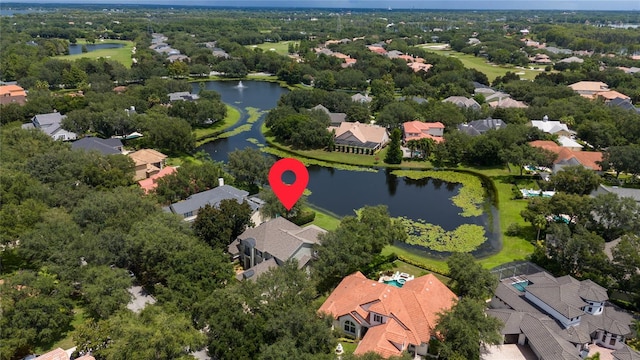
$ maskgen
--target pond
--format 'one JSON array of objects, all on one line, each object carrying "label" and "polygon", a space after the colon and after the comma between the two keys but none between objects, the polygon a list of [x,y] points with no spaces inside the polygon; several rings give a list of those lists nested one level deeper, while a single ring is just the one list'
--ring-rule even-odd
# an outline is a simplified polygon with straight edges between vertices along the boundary
[{"label": "pond", "polygon": [[[472,254],[479,256],[487,255],[498,250],[500,246],[498,215],[496,209],[490,204],[486,204],[484,214],[480,216],[466,217],[459,215],[462,210],[452,204],[451,198],[459,193],[461,185],[434,179],[413,180],[408,178],[396,176],[385,170],[373,172],[343,170],[313,165],[308,167],[310,177],[308,187],[311,192],[307,200],[313,206],[339,216],[354,215],[354,211],[366,205],[374,205],[383,204],[387,206],[391,215],[395,217],[406,217],[413,220],[421,220],[438,225],[448,232],[464,224],[475,224],[484,227],[488,240]],[[226,162],[228,152],[249,147],[267,146],[260,129],[264,119],[265,113],[254,123],[248,125],[249,108],[255,108],[265,112],[276,106],[280,96],[288,91],[275,83],[255,81],[210,81],[205,83],[193,83],[193,92],[198,92],[201,87],[219,92],[223,101],[239,109],[241,113],[241,120],[231,130],[244,126],[243,131],[233,136],[204,144],[197,150],[205,150],[214,160]],[[424,254],[424,248],[405,244],[397,244],[407,249]],[[439,252],[427,252],[433,256],[447,255]]]},{"label": "pond", "polygon": [[[87,52],[90,52],[98,50],[107,49],[111,49],[120,48],[124,47],[124,44],[112,43],[99,43],[97,44],[89,44],[83,45],[87,48]],[[74,44],[69,44],[69,55],[76,55],[82,53],[82,45]]]}]

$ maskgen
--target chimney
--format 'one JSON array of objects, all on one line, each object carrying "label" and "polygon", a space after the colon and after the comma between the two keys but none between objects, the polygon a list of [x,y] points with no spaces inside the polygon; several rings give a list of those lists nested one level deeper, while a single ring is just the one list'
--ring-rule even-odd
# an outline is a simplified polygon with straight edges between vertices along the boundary
[{"label": "chimney", "polygon": [[218,180],[219,186],[223,186],[224,184],[224,179],[222,178],[218,178]]}]

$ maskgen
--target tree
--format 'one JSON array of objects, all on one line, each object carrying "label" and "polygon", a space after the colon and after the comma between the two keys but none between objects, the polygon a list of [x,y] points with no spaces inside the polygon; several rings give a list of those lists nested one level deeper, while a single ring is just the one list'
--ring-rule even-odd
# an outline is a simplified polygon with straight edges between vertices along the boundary
[{"label": "tree", "polygon": [[486,269],[476,262],[474,257],[468,253],[453,253],[447,260],[447,264],[449,268],[449,276],[453,281],[456,294],[462,297],[471,297],[480,300],[485,300],[489,298],[493,295],[498,282],[497,278]]},{"label": "tree", "polygon": [[334,90],[336,85],[336,80],[335,80],[333,71],[329,70],[326,70],[319,73],[314,82],[314,87],[325,90]]},{"label": "tree", "polygon": [[323,292],[332,288],[344,277],[356,271],[361,271],[367,274],[375,270],[376,260],[380,260],[380,253],[385,246],[392,244],[396,241],[403,241],[407,236],[405,229],[397,220],[391,219],[386,207],[386,206],[365,207],[360,210],[357,217],[349,216],[343,218],[337,229],[321,235],[320,245],[317,246],[318,258],[314,265],[312,274],[318,282],[318,289]]},{"label": "tree", "polygon": [[139,315],[129,311],[123,311],[108,319],[83,325],[76,334],[74,341],[78,346],[77,350],[85,353],[90,352],[97,358],[108,360],[141,359],[186,359],[190,352],[203,348],[205,341],[205,336],[192,327],[190,319],[184,313],[171,312],[156,305],[146,307]]},{"label": "tree", "polygon": [[634,199],[629,197],[619,197],[614,193],[607,193],[603,194],[599,194],[593,198],[591,202],[597,225],[597,230],[607,242],[613,240],[625,233],[640,230],[640,207]]},{"label": "tree", "polygon": [[277,197],[273,191],[269,188],[261,192],[259,196],[263,201],[264,203],[260,208],[260,215],[264,218],[274,218],[281,216],[289,220],[293,219],[297,216],[302,213],[303,209],[306,205],[306,197],[302,195],[289,211],[287,210]]},{"label": "tree", "polygon": [[400,129],[394,128],[391,134],[391,140],[388,145],[387,153],[385,157],[384,162],[390,164],[400,164],[402,161],[403,153],[400,147],[401,133]]},{"label": "tree", "polygon": [[575,165],[573,166],[566,166],[560,171],[550,176],[550,181],[558,192],[560,191],[572,194],[584,195],[588,195],[600,185],[600,177],[595,172],[580,165]]},{"label": "tree", "polygon": [[207,205],[199,210],[193,225],[195,235],[206,242],[213,247],[226,251],[228,245],[249,226],[253,225],[251,219],[252,209],[246,201],[240,204],[234,199],[226,199],[221,201],[218,207]]},{"label": "tree", "polygon": [[173,61],[175,62],[171,62],[167,67],[167,70],[170,76],[175,77],[185,77],[189,75],[189,66],[185,63],[181,61]]},{"label": "tree", "polygon": [[56,340],[68,329],[73,318],[73,304],[67,296],[70,290],[53,275],[43,270],[37,273],[29,270],[24,270],[4,278],[4,282],[0,287],[0,299],[2,306],[2,317],[0,317],[0,356],[4,359],[20,358],[32,352],[35,347],[39,345],[51,344]]},{"label": "tree", "polygon": [[476,299],[469,297],[462,297],[453,308],[438,315],[438,321],[436,330],[444,339],[440,347],[440,356],[446,359],[480,359],[481,355],[480,350],[490,345],[496,345],[500,343],[502,339],[500,332],[502,324],[497,318],[485,315],[485,304],[484,300]]},{"label": "tree", "polygon": [[227,166],[231,174],[240,182],[247,185],[258,185],[260,186],[267,183],[269,171],[274,162],[273,158],[267,156],[257,149],[256,148],[246,147],[245,149],[232,151],[228,155],[228,162]]},{"label": "tree", "polygon": [[87,266],[82,272],[82,280],[79,285],[82,298],[89,311],[89,315],[95,319],[106,319],[117,311],[122,310],[129,303],[131,296],[127,289],[131,286],[131,279],[124,269],[110,268],[107,266]]},{"label": "tree", "polygon": [[618,178],[621,172],[625,172],[634,175],[640,174],[640,145],[630,145],[626,146],[613,146],[608,148],[603,154],[603,159],[601,163],[603,171],[614,170],[616,174],[616,178]]},{"label": "tree", "polygon": [[225,183],[233,183],[233,177],[224,171],[222,163],[204,159],[200,164],[196,163],[187,163],[180,166],[175,173],[165,176],[159,179],[155,191],[158,201],[162,204],[168,204],[182,200],[193,194],[214,188],[219,185],[218,179],[222,178]]},{"label": "tree", "polygon": [[391,129],[400,127],[405,122],[416,120],[417,113],[413,107],[407,102],[391,102],[382,109],[376,118],[376,125],[382,126]]}]

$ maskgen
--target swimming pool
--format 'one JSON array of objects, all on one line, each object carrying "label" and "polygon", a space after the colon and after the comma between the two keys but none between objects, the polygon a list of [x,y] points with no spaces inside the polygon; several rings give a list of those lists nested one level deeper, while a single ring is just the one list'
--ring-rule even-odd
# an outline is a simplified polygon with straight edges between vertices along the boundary
[{"label": "swimming pool", "polygon": [[521,292],[524,292],[526,287],[529,285],[529,281],[527,280],[519,282],[513,283],[511,285]]},{"label": "swimming pool", "polygon": [[404,285],[404,282],[402,283],[397,280],[390,280],[388,281],[384,281],[385,285],[386,284],[400,288]]}]

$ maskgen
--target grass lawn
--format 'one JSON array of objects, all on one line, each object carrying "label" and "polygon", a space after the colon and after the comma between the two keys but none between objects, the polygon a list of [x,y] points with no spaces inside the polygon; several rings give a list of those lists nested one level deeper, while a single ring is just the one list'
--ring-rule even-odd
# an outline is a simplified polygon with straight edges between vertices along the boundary
[{"label": "grass lawn", "polygon": [[227,116],[221,121],[214,123],[211,127],[194,129],[193,132],[196,139],[196,146],[199,146],[207,142],[214,140],[216,135],[221,134],[225,130],[233,126],[240,120],[241,116],[240,111],[236,108],[232,106],[227,104]]},{"label": "grass lawn", "polygon": [[451,50],[435,50],[428,47],[434,44],[426,44],[421,46],[423,48],[428,51],[436,53],[441,55],[454,57],[459,59],[467,68],[473,68],[487,75],[488,79],[492,81],[499,76],[503,76],[508,72],[522,73],[524,74],[519,74],[522,79],[533,80],[537,75],[544,71],[540,71],[518,68],[511,66],[503,66],[491,64],[484,58]]},{"label": "grass lawn", "polygon": [[315,211],[316,215],[312,224],[320,227],[326,230],[335,230],[339,225],[341,220],[333,215],[314,207],[308,207],[307,209]]},{"label": "grass lawn", "polygon": [[[67,55],[57,56],[58,59],[69,60],[73,61],[82,58],[89,58],[96,59],[101,57],[117,61],[121,63],[128,68],[131,68],[132,62],[132,50],[135,45],[135,43],[131,41],[119,40],[106,40],[102,43],[113,43],[124,44],[125,46],[121,48],[111,49],[103,49],[75,55]],[[78,44],[86,44],[86,41],[80,40],[79,39]]]},{"label": "grass lawn", "polygon": [[297,41],[279,41],[281,42],[269,43],[264,43],[256,45],[247,45],[246,47],[250,49],[259,48],[265,51],[274,51],[280,55],[289,55],[288,48],[290,43],[293,43],[297,45],[300,43]]}]

